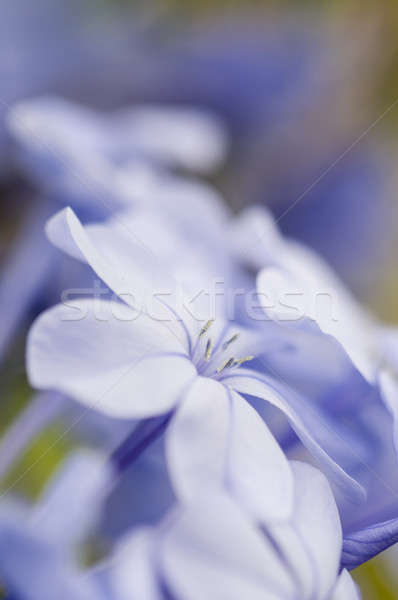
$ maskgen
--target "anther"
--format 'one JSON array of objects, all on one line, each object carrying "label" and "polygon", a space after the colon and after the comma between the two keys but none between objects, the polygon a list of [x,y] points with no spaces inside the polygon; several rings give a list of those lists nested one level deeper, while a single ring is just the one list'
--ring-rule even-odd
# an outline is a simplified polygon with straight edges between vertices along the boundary
[{"label": "anther", "polygon": [[214,322],[214,319],[212,319],[208,321],[207,322],[202,328],[199,334],[199,338],[203,337],[208,331]]},{"label": "anther", "polygon": [[234,365],[236,361],[235,360],[234,358],[231,358],[226,361],[217,369],[217,373],[221,373],[224,370]]},{"label": "anther", "polygon": [[235,366],[239,367],[246,362],[248,362],[254,359],[256,357],[252,356],[248,356],[237,360],[235,364]]},{"label": "anther", "polygon": [[236,333],[229,339],[223,343],[222,348],[223,352],[225,350],[240,337],[238,333]]},{"label": "anther", "polygon": [[208,361],[210,360],[213,348],[213,343],[211,339],[212,338],[209,338],[206,345],[205,356],[205,360]]}]

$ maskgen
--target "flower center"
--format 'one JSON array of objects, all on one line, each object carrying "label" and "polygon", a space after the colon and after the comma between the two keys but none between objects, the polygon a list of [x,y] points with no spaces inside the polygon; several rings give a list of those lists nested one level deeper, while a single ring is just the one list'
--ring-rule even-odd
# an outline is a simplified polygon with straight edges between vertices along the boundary
[{"label": "flower center", "polygon": [[202,328],[198,336],[198,338],[193,348],[191,358],[196,367],[199,374],[216,379],[220,378],[224,375],[225,371],[238,368],[246,362],[253,360],[254,356],[248,356],[241,358],[236,358],[231,355],[231,348],[240,336],[237,332],[224,341],[223,336],[214,344],[212,339],[209,335],[209,331],[215,320],[209,320]]}]

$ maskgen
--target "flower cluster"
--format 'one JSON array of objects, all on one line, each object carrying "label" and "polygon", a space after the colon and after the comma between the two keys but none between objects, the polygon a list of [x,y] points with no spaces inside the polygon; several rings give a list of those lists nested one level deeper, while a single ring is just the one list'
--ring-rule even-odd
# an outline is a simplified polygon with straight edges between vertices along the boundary
[{"label": "flower cluster", "polygon": [[[30,329],[27,345],[27,368],[30,382],[40,393],[3,438],[0,471],[5,473],[28,441],[61,415],[85,442],[67,458],[33,507],[9,498],[0,504],[0,573],[6,589],[19,598],[133,599],[196,600],[217,598],[349,600],[359,596],[348,571],[398,540],[396,405],[398,389],[397,337],[395,331],[380,325],[360,307],[327,265],[311,249],[281,234],[272,216],[264,208],[250,208],[235,216],[215,190],[191,175],[211,171],[222,159],[227,143],[222,127],[213,117],[197,110],[144,106],[106,116],[59,99],[49,98],[18,104],[8,116],[9,128],[19,148],[21,165],[46,196],[71,204],[48,219],[45,231],[57,258],[63,251],[71,286],[64,289],[60,303],[41,314]],[[82,265],[77,278],[73,278],[75,261]]]},{"label": "flower cluster", "polygon": [[[64,98],[57,79],[61,58],[33,42],[40,59],[23,52],[22,73],[41,66],[41,76],[22,77],[0,111],[0,150],[12,148],[12,165],[34,193],[34,209],[22,228],[15,252],[4,265],[0,287],[0,302],[8,307],[0,326],[0,359],[16,329],[29,320],[25,365],[33,396],[0,439],[0,478],[6,486],[0,497],[0,595],[16,600],[358,600],[361,595],[349,572],[398,541],[398,331],[379,322],[362,307],[314,247],[328,255],[327,240],[314,239],[320,228],[287,224],[298,236],[289,238],[263,202],[234,211],[213,182],[230,149],[230,133],[239,138],[248,151],[235,179],[254,179],[235,190],[244,194],[251,186],[263,188],[264,174],[254,158],[266,135],[287,140],[277,128],[289,113],[292,122],[302,120],[316,80],[324,93],[329,83],[318,76],[323,58],[306,47],[320,48],[319,36],[285,31],[283,37],[266,37],[252,24],[236,33],[232,24],[223,31],[195,31],[181,46],[169,40],[155,56],[147,56],[137,43],[135,89],[127,94],[168,100],[168,104],[104,102],[123,107],[105,111]],[[123,98],[130,54],[117,43],[93,52],[101,22],[90,37],[63,17],[64,3],[43,1],[32,25],[47,37],[59,18],[66,38],[53,48],[70,48],[71,64],[61,78],[72,99],[75,80],[85,79],[90,94],[108,87]],[[58,434],[53,445],[68,437],[68,445],[33,499],[17,494],[14,468],[27,449],[52,426]],[[277,188],[282,206],[301,183],[302,174],[319,168],[315,165],[268,178],[270,194]],[[337,203],[346,202],[348,193],[366,202],[356,187],[364,171],[353,161],[343,185],[330,183],[328,193],[344,187]],[[26,38],[18,18],[20,0],[8,2],[8,21]],[[247,67],[239,89],[233,76],[243,55]],[[114,76],[106,87],[96,73],[105,63]],[[286,53],[284,40],[287,35],[296,51]],[[349,277],[357,263],[353,258],[345,273]],[[289,108],[292,94],[297,100],[294,111]],[[167,85],[161,76],[167,63]],[[309,236],[312,248],[302,242]]]}]

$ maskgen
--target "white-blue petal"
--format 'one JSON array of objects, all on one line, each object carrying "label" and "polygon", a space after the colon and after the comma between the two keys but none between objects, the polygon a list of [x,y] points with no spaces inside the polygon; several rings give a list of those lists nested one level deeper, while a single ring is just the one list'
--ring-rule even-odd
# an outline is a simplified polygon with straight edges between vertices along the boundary
[{"label": "white-blue petal", "polygon": [[293,482],[289,464],[270,431],[255,410],[240,396],[211,378],[198,377],[184,397],[170,426],[167,435],[167,457],[172,480],[176,491],[181,500],[188,502],[205,490],[226,488],[250,513],[255,519],[263,522],[285,519],[290,516],[293,504]]}]

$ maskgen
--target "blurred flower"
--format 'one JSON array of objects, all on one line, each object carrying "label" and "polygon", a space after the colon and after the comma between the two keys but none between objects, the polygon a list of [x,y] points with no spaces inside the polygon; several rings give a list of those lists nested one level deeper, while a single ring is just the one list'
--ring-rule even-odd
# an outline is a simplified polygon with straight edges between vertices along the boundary
[{"label": "blurred flower", "polygon": [[[0,325],[0,357],[5,351],[11,337],[34,303],[48,305],[55,302],[62,290],[59,278],[61,259],[51,248],[43,233],[44,223],[54,210],[53,201],[76,206],[84,220],[98,220],[122,208],[142,202],[142,186],[147,187],[146,180],[142,181],[143,165],[136,171],[140,181],[134,183],[134,172],[128,181],[124,181],[116,168],[119,163],[139,160],[142,165],[146,162],[167,166],[203,170],[212,169],[224,155],[227,140],[221,127],[210,115],[189,108],[141,107],[109,115],[102,115],[63,100],[45,98],[19,104],[8,114],[9,129],[21,144],[21,161],[24,165],[24,170],[39,186],[39,197],[34,198],[34,204],[4,266],[0,295],[1,306],[7,307],[8,318]],[[77,282],[86,275],[77,273]]]},{"label": "blurred flower", "polygon": [[[396,352],[397,334],[395,329],[382,326],[360,306],[321,258],[308,248],[293,240],[286,239],[279,233],[271,216],[262,209],[250,209],[233,226],[231,237],[234,249],[240,259],[253,265],[259,272],[257,279],[260,300],[269,316],[301,334],[306,329],[315,339],[323,334],[338,341],[364,379],[347,379],[348,393],[344,393],[344,384],[334,391],[330,386],[326,401],[338,404],[330,407],[323,402],[322,411],[329,413],[330,427],[335,427],[334,412],[339,420],[348,419],[352,433],[360,434],[363,445],[369,449],[361,461],[353,453],[357,471],[353,474],[367,491],[367,502],[354,508],[340,502],[345,535],[345,564],[351,568],[358,565],[397,541],[398,481],[396,475],[397,453],[396,424],[398,413],[396,406],[398,397]],[[299,309],[299,319],[295,314],[289,319],[280,319],[283,314]],[[274,363],[273,367],[284,377],[289,377],[289,372]],[[295,297],[301,300],[298,306],[290,304]],[[286,300],[279,304],[274,301],[278,298]]]},{"label": "blurred flower", "polygon": [[341,529],[335,503],[326,480],[313,467],[298,462],[292,463],[295,485],[294,514],[286,523],[267,522],[261,529],[248,520],[246,515],[226,496],[203,491],[187,506],[179,507],[163,521],[158,528],[142,528],[126,538],[116,554],[111,575],[121,600],[146,600],[150,598],[192,600],[207,598],[251,599],[284,598],[347,600],[359,600],[359,592],[345,570],[338,578],[341,544]]},{"label": "blurred flower", "polygon": [[227,141],[225,132],[219,121],[209,113],[189,107],[160,105],[137,105],[107,113],[101,113],[57,97],[43,97],[17,104],[9,111],[7,121],[9,130],[18,147],[18,156],[23,172],[37,182],[40,191],[49,193],[64,204],[69,204],[90,212],[97,217],[102,211],[106,214],[123,204],[123,198],[118,198],[119,189],[112,191],[112,167],[125,165],[134,160],[146,161],[153,165],[172,168],[177,168],[206,173],[216,169],[224,158],[227,150]]},{"label": "blurred flower", "polygon": [[0,503],[0,553],[1,559],[0,576],[8,592],[26,600],[53,600],[54,596],[61,599],[92,600],[103,597],[98,586],[86,577],[83,569],[78,567],[77,556],[77,546],[89,532],[99,514],[101,499],[107,491],[107,486],[111,483],[110,472],[103,458],[89,451],[79,451],[69,457],[43,494],[38,504],[30,508],[24,506],[16,501],[4,500]]}]

